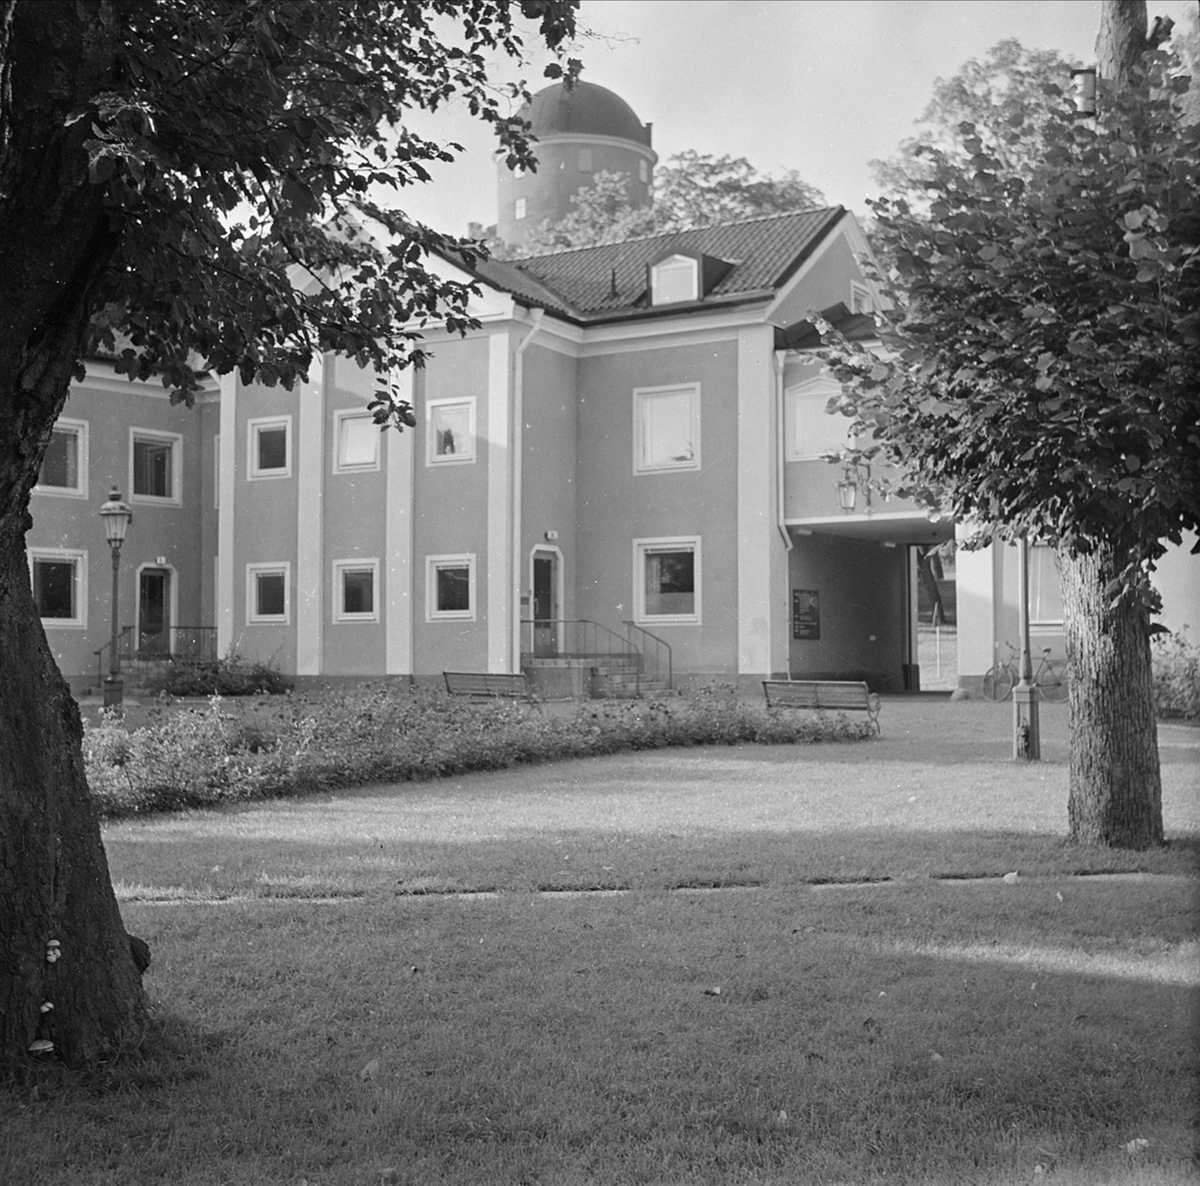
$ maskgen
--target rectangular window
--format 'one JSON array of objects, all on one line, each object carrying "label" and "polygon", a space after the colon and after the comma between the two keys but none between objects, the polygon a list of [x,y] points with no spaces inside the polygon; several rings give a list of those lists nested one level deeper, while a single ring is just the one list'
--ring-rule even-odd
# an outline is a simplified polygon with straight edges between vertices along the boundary
[{"label": "rectangular window", "polygon": [[87,554],[81,551],[45,548],[29,550],[30,573],[34,599],[44,625],[48,627],[87,627]]},{"label": "rectangular window", "polygon": [[578,152],[578,168],[580,172],[587,173],[593,172],[593,153],[591,148],[581,148]]},{"label": "rectangular window", "polygon": [[441,464],[470,463],[475,461],[475,399],[455,399],[451,400],[429,400],[426,405],[426,421],[427,425],[426,454],[427,464]]},{"label": "rectangular window", "polygon": [[181,489],[179,456],[182,438],[176,434],[158,434],[131,428],[131,476],[130,489],[135,500],[179,502]]},{"label": "rectangular window", "polygon": [[852,280],[851,285],[851,313],[856,314],[872,312],[872,305],[870,291],[866,285]]},{"label": "rectangular window", "polygon": [[380,453],[381,431],[370,413],[356,411],[335,411],[335,433],[336,447],[334,472],[354,472],[378,470],[380,466]]},{"label": "rectangular window", "polygon": [[640,183],[647,184],[649,181],[649,163],[644,158],[640,158],[638,162],[638,175]]},{"label": "rectangular window", "polygon": [[251,479],[282,477],[288,477],[291,473],[291,417],[252,418],[248,423],[248,449],[249,463],[248,474]]},{"label": "rectangular window", "polygon": [[699,268],[697,259],[688,256],[674,255],[654,265],[651,269],[652,305],[660,305],[699,299]]},{"label": "rectangular window", "polygon": [[700,541],[697,536],[677,539],[634,540],[635,614],[638,621],[690,624],[700,623]]},{"label": "rectangular window", "polygon": [[514,210],[514,216],[516,220],[523,220],[526,216],[527,203],[525,197],[515,199]]},{"label": "rectangular window", "polygon": [[475,620],[475,558],[474,554],[427,556],[426,621],[449,620]]},{"label": "rectangular window", "polygon": [[363,560],[343,560],[334,562],[334,621],[343,623],[360,622],[375,622],[379,621],[377,589],[379,564],[377,558]]},{"label": "rectangular window", "polygon": [[247,566],[247,589],[246,598],[248,623],[264,623],[287,624],[290,620],[290,565],[286,562],[253,564]]},{"label": "rectangular window", "polygon": [[787,461],[820,459],[828,454],[838,454],[855,443],[855,438],[848,432],[853,420],[839,412],[829,413],[827,409],[829,402],[840,393],[840,387],[832,380],[816,379],[786,392],[786,417]]},{"label": "rectangular window", "polygon": [[634,389],[634,474],[675,470],[694,470],[700,468],[700,424],[701,390],[698,384],[681,387]]},{"label": "rectangular window", "polygon": [[1033,545],[1029,551],[1030,624],[1040,626],[1062,626],[1063,618],[1061,583],[1053,548],[1045,545]]},{"label": "rectangular window", "polygon": [[60,419],[52,431],[51,439],[44,456],[36,488],[39,492],[87,498],[87,422]]}]

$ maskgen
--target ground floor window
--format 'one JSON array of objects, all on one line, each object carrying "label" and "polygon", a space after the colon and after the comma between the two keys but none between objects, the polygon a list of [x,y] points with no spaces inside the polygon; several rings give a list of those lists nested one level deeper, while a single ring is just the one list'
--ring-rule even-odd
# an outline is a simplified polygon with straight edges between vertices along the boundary
[{"label": "ground floor window", "polygon": [[475,620],[475,556],[470,554],[427,556],[426,618],[430,621],[445,620]]},{"label": "ground floor window", "polygon": [[636,620],[661,623],[699,623],[701,602],[700,589],[701,555],[699,537],[668,539],[643,539],[634,541],[634,600]]},{"label": "ground floor window", "polygon": [[373,622],[379,620],[377,588],[378,582],[378,559],[363,560],[343,560],[334,562],[334,621],[343,623],[358,622]]},{"label": "ground floor window", "polygon": [[86,553],[61,549],[31,549],[29,555],[33,593],[41,617],[46,626],[63,627],[85,627],[87,612],[86,581],[87,564]]},{"label": "ground floor window", "polygon": [[290,620],[290,565],[285,562],[247,565],[247,622],[252,623],[287,624]]}]

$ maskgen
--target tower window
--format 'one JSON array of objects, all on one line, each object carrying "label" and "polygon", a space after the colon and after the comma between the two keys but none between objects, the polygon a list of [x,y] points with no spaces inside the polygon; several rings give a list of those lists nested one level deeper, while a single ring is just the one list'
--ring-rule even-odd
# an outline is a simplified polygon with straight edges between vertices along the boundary
[{"label": "tower window", "polygon": [[638,162],[638,177],[640,182],[644,184],[649,184],[649,163],[644,158],[640,158]]},{"label": "tower window", "polygon": [[518,220],[522,220],[526,218],[526,211],[527,205],[525,197],[516,198],[514,205],[514,217]]}]

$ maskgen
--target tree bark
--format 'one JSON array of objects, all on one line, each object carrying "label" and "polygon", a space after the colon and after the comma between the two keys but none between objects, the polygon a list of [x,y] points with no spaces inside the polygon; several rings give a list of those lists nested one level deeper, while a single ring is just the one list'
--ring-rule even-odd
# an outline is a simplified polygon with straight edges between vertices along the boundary
[{"label": "tree bark", "polygon": [[1148,47],[1147,38],[1147,10],[1145,0],[1105,0],[1101,7],[1101,21],[1095,47],[1098,77],[1107,81],[1118,91],[1137,85],[1136,73],[1142,56]]},{"label": "tree bark", "polygon": [[1128,553],[1107,540],[1086,555],[1059,554],[1070,683],[1069,688],[1071,738],[1068,813],[1071,840],[1085,844],[1141,849],[1163,844],[1162,795],[1151,667],[1148,609],[1137,597],[1127,596],[1114,608],[1110,588],[1125,564]]},{"label": "tree bark", "polygon": [[136,1042],[144,1026],[146,1007],[140,977],[112,889],[97,819],[84,776],[79,712],[53,659],[32,596],[25,547],[31,489],[83,346],[97,284],[120,242],[120,230],[88,176],[84,143],[91,121],[64,118],[101,85],[110,60],[104,51],[105,21],[98,5],[0,4],[0,81],[11,84],[0,88],[0,515],[0,1071],[24,1066],[34,1041],[51,1042],[53,1056],[76,1064]]}]

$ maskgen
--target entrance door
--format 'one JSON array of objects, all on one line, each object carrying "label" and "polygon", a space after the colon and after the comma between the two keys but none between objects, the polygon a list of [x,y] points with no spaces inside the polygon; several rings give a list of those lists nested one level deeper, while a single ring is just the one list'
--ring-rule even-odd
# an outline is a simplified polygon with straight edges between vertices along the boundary
[{"label": "entrance door", "polygon": [[144,568],[139,575],[138,608],[138,653],[146,655],[166,655],[170,653],[170,571],[158,568]]},{"label": "entrance door", "polygon": [[554,658],[558,653],[556,620],[559,615],[557,600],[557,555],[553,553],[539,552],[533,556],[532,608],[533,626],[533,653],[536,658]]}]

